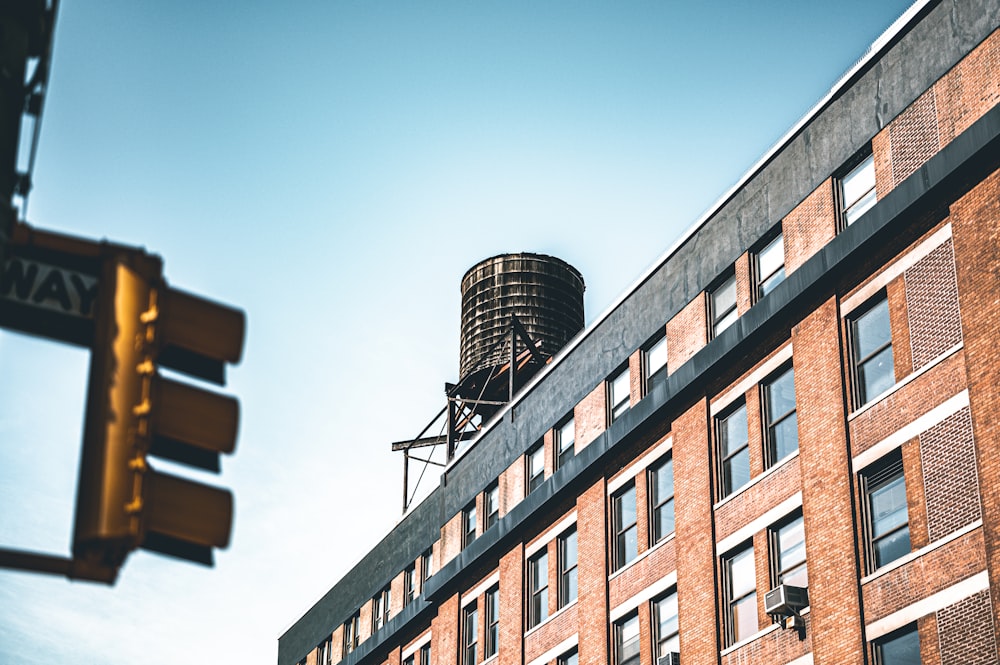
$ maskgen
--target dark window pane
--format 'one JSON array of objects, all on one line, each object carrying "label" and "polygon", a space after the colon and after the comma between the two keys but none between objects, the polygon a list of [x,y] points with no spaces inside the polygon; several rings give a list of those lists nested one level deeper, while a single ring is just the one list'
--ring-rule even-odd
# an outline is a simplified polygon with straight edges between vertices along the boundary
[{"label": "dark window pane", "polygon": [[879,656],[878,661],[880,665],[921,665],[919,638],[916,626],[912,627],[904,632],[887,638],[880,642],[877,649]]}]

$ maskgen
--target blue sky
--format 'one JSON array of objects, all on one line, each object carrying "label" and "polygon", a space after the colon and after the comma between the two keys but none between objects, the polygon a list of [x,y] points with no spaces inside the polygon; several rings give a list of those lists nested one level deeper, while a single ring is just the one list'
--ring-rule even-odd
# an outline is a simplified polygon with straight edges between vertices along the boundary
[{"label": "blue sky", "polygon": [[[587,321],[592,321],[824,94],[910,3],[848,0],[838,3],[523,2],[245,2],[236,13],[225,3],[63,0],[57,25],[54,60],[28,217],[37,227],[144,247],[162,256],[170,284],[246,309],[249,323],[243,363],[231,370],[228,390],[242,401],[239,447],[212,482],[234,489],[236,512],[232,543],[212,570],[142,552],[131,555],[114,588],[25,573],[0,572],[0,662],[157,663],[275,663],[278,637],[393,525],[400,515],[401,460],[388,443],[414,436],[443,404],[443,384],[458,374],[459,282],[466,268],[496,252],[529,251],[555,254],[579,268],[586,281]],[[69,549],[88,357],[85,351],[0,331],[0,545],[66,555]]]}]

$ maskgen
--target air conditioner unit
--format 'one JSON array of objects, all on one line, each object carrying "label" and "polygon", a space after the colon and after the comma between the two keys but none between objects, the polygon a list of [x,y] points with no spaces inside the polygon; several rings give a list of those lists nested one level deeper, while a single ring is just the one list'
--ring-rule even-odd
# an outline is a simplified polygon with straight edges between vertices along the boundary
[{"label": "air conditioner unit", "polygon": [[801,610],[809,606],[808,593],[807,588],[788,585],[780,585],[766,593],[764,599],[765,610],[768,615],[791,616],[798,616]]},{"label": "air conditioner unit", "polygon": [[680,654],[677,652],[672,652],[660,657],[657,662],[657,665],[680,665]]}]

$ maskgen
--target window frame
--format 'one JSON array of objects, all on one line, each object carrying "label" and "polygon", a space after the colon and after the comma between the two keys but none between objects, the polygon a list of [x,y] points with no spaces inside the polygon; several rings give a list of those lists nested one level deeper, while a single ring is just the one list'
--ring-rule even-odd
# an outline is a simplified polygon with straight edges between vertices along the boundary
[{"label": "window frame", "polygon": [[327,637],[317,645],[317,652],[318,650],[316,661],[317,665],[332,665],[333,650],[332,635]]},{"label": "window frame", "polygon": [[[575,420],[572,411],[568,416],[564,417],[553,429],[553,452],[554,468],[557,470],[565,466],[566,463],[575,456]],[[568,444],[565,440],[565,432],[568,427],[571,427],[573,436],[570,438]]]},{"label": "window frame", "polygon": [[[753,285],[754,303],[758,301],[770,293],[773,289],[787,278],[784,245],[783,230],[781,224],[777,224],[776,229],[768,233],[758,245],[756,249],[751,252],[751,259],[753,267]],[[777,268],[765,275],[761,273],[762,267],[761,257],[777,242],[781,243],[781,263]]]},{"label": "window frame", "polygon": [[[864,406],[896,384],[891,315],[887,291],[884,289],[848,314],[848,335],[852,391],[855,409]],[[860,358],[861,336],[859,332],[859,322],[884,304],[888,328],[887,341],[882,342],[877,348]],[[889,388],[868,395],[868,388],[862,378],[862,371],[865,366],[875,361],[887,348],[889,352],[889,377],[891,381]]]},{"label": "window frame", "polygon": [[499,520],[499,482],[495,480],[488,486],[484,492],[483,504],[484,520],[483,528],[484,532],[496,524]]},{"label": "window frame", "polygon": [[372,600],[372,632],[373,634],[383,627],[388,622],[390,614],[391,596],[391,585],[386,585]]},{"label": "window frame", "polygon": [[[638,511],[636,485],[634,479],[614,492],[611,497],[611,507],[613,543],[611,550],[612,560],[612,571],[616,572],[624,568],[638,557]],[[621,501],[627,494],[631,494],[631,507],[635,518],[630,524],[623,524],[622,519]],[[628,532],[633,532],[632,540],[635,544],[635,552],[632,557],[628,557]]]},{"label": "window frame", "polygon": [[[797,398],[794,381],[794,364],[789,361],[773,372],[759,384],[760,397],[762,433],[764,444],[765,460],[765,468],[769,468],[798,451],[799,445],[797,425]],[[777,416],[772,413],[772,401],[769,389],[789,374],[792,375],[793,408]],[[782,455],[777,451],[777,440],[774,433],[777,427],[791,418],[796,420],[795,435],[795,449]]]},{"label": "window frame", "polygon": [[528,558],[528,596],[527,627],[529,631],[544,622],[548,617],[548,553],[546,547]]},{"label": "window frame", "polygon": [[[837,215],[838,233],[842,231],[855,222],[878,202],[876,172],[874,162],[872,146],[870,142],[844,164],[833,177],[835,190],[834,192]],[[872,171],[871,176],[872,182],[871,187],[849,203],[846,199],[845,184],[852,176],[861,171],[870,160]],[[862,203],[863,210],[853,220],[848,221],[849,215]],[[872,198],[870,202],[865,201],[871,194]]]},{"label": "window frame", "polygon": [[499,585],[495,584],[484,593],[484,617],[485,621],[484,642],[484,661],[498,654],[499,634]]},{"label": "window frame", "polygon": [[[731,267],[724,275],[717,279],[713,286],[707,290],[708,323],[708,337],[709,341],[713,340],[734,324],[739,319],[738,304],[738,295],[735,271]],[[720,312],[715,296],[723,291],[728,286],[732,281],[733,303]],[[731,319],[728,318],[733,315]]]},{"label": "window frame", "polygon": [[[557,578],[558,582],[557,595],[557,609],[561,609],[576,601],[579,593],[578,582],[579,543],[576,526],[575,525],[557,537]],[[572,561],[570,561],[568,544],[571,538],[573,542],[573,552]]]},{"label": "window frame", "polygon": [[[795,584],[793,586],[808,587],[808,555],[805,549],[806,539],[804,521],[801,509],[799,509],[768,528],[769,561],[771,569],[772,588],[785,583],[786,576],[802,567],[806,577],[806,584]],[[802,535],[801,545],[803,552],[802,560],[785,566],[783,560],[783,551],[781,547],[781,532],[797,522],[801,523]]]},{"label": "window frame", "polygon": [[[663,603],[672,597],[674,606],[677,607],[677,591],[675,586],[666,592],[653,599],[651,603],[651,627],[653,647],[653,662],[658,663],[666,654],[661,653],[661,649],[667,644],[679,639],[679,611],[674,614],[674,621],[677,629],[673,632],[666,636],[660,635],[660,608]],[[671,648],[670,652],[676,653],[679,652],[679,641],[676,649]]]},{"label": "window frame", "polygon": [[420,560],[421,564],[420,583],[421,584],[420,593],[423,593],[424,584],[431,576],[433,574],[432,569],[432,548],[429,548],[421,554]]},{"label": "window frame", "polygon": [[[716,440],[717,471],[719,475],[718,487],[719,491],[718,501],[737,493],[737,492],[748,484],[753,477],[750,462],[749,422],[745,397],[740,397],[714,416],[714,425]],[[745,439],[740,447],[726,455],[723,448],[723,443],[729,439],[724,439],[725,423],[741,409],[743,413],[742,417],[746,424],[743,432]],[[727,464],[736,458],[742,456],[746,458],[747,477],[745,481],[739,484],[732,484],[726,475]]]},{"label": "window frame", "polygon": [[420,655],[420,665],[430,665],[431,659],[431,646],[430,641],[420,647],[418,651]]},{"label": "window frame", "polygon": [[918,623],[914,621],[872,641],[871,646],[871,651],[872,661],[874,665],[894,665],[892,661],[886,661],[883,649],[886,644],[902,638],[910,637],[916,641],[918,656],[922,657],[920,645],[920,638],[919,634]]},{"label": "window frame", "polygon": [[353,613],[343,624],[343,634],[342,659],[357,649],[360,643],[359,638],[360,614],[360,610]]},{"label": "window frame", "polygon": [[[897,448],[859,472],[859,485],[861,490],[865,535],[864,541],[867,566],[869,574],[893,563],[913,551],[913,544],[910,530],[909,499],[906,480],[905,465],[903,461],[901,448]],[[876,536],[876,522],[872,502],[875,494],[896,484],[901,481],[903,490],[903,507],[906,513],[906,521],[892,527],[887,531]],[[904,530],[909,545],[906,552],[885,561],[880,561],[877,545],[880,541],[886,541],[891,536],[899,534]]]},{"label": "window frame", "polygon": [[477,538],[477,510],[475,500],[474,500],[464,508],[462,512],[462,550],[466,548]]},{"label": "window frame", "polygon": [[578,647],[574,646],[557,658],[557,665],[578,665],[579,662]]},{"label": "window frame", "polygon": [[461,665],[477,665],[478,661],[478,610],[476,601],[473,601],[462,608],[462,627],[461,636],[462,642],[461,657]]},{"label": "window frame", "polygon": [[[647,471],[647,479],[649,506],[649,530],[650,546],[654,546],[668,537],[675,532],[676,522],[674,510],[674,497],[675,497],[672,454],[669,453],[649,467]],[[666,466],[670,468],[671,483],[669,497],[661,499],[658,495],[659,485],[659,475]],[[671,523],[675,526],[670,531],[660,534],[660,513],[668,504],[671,515]]]},{"label": "window frame", "polygon": [[[614,665],[640,665],[641,659],[641,631],[638,610],[634,610],[613,622],[614,654]],[[628,660],[623,659],[623,654],[625,645],[624,632],[626,625],[633,621],[635,622],[635,654]]]},{"label": "window frame", "polygon": [[416,564],[412,563],[404,569],[403,578],[403,584],[402,605],[405,609],[416,597]]},{"label": "window frame", "polygon": [[[528,495],[538,488],[545,480],[545,461],[544,440],[537,442],[525,453],[525,494]],[[536,460],[540,461],[540,465],[538,473],[532,474],[532,468]]]},{"label": "window frame", "polygon": [[[648,395],[658,385],[666,382],[668,375],[668,353],[666,332],[664,328],[643,346],[641,351],[643,382],[643,394]],[[649,364],[654,350],[662,348],[663,360],[662,365],[654,368]]]},{"label": "window frame", "polygon": [[[723,556],[723,564],[721,568],[723,579],[722,589],[723,593],[724,629],[725,647],[729,647],[759,632],[760,620],[757,611],[757,594],[755,554],[752,539],[735,548]],[[734,577],[733,570],[735,561],[748,556],[753,572],[753,584],[749,590],[736,597],[737,592],[734,588]],[[741,635],[738,630],[739,621],[735,612],[736,608],[751,599],[755,629],[748,635]]]},{"label": "window frame", "polygon": [[[623,416],[631,407],[631,381],[630,368],[627,362],[613,372],[606,381],[606,389],[608,409],[607,410],[607,421],[609,425]],[[624,394],[622,398],[615,402],[616,385],[620,385],[620,380],[624,380]]]}]

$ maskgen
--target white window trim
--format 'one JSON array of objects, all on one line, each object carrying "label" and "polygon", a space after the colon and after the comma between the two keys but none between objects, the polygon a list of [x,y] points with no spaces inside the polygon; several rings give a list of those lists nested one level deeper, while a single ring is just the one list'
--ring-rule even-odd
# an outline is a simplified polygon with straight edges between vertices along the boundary
[{"label": "white window trim", "polygon": [[925,432],[969,405],[969,390],[965,389],[928,411],[852,458],[852,466],[855,472],[859,472],[865,468],[899,447],[904,443]]},{"label": "white window trim", "polygon": [[726,504],[734,500],[755,485],[763,481],[770,476],[799,456],[799,450],[797,449],[779,460],[760,474],[751,478],[749,482],[737,488],[731,493],[713,505],[713,511],[717,511]]},{"label": "white window trim", "polygon": [[716,556],[721,556],[729,552],[741,544],[751,539],[754,534],[768,528],[796,510],[802,506],[802,492],[800,491],[784,500],[780,503],[718,542],[716,546]]},{"label": "white window trim", "polygon": [[951,224],[949,221],[940,229],[934,233],[906,254],[887,266],[856,291],[841,301],[841,315],[846,316],[866,302],[890,282],[929,254],[953,236]]},{"label": "white window trim", "polygon": [[648,467],[672,450],[672,435],[667,435],[665,439],[657,444],[648,451],[625,468],[616,474],[608,481],[606,492],[609,497],[634,479]]},{"label": "white window trim", "polygon": [[866,640],[871,641],[877,639],[913,622],[920,618],[945,608],[981,591],[989,589],[989,580],[988,571],[983,570],[945,589],[926,597],[883,618],[865,626]]},{"label": "white window trim", "polygon": [[475,587],[463,594],[461,598],[460,607],[464,608],[473,602],[489,588],[499,583],[499,570],[497,570]]},{"label": "white window trim", "polygon": [[550,614],[543,620],[523,633],[524,638],[526,638],[539,630],[557,617],[575,607],[578,603],[578,598],[558,609],[554,612]]},{"label": "white window trim", "polygon": [[546,651],[539,656],[528,662],[527,665],[544,665],[557,658],[573,648],[578,646],[578,634],[575,633],[564,640]]},{"label": "white window trim", "polygon": [[677,573],[674,571],[654,582],[621,603],[611,610],[609,614],[609,620],[613,623],[617,621],[638,608],[638,606],[644,602],[649,600],[675,586],[677,582]]},{"label": "white window trim", "polygon": [[848,414],[848,422],[853,420],[889,396],[930,371],[956,353],[964,348],[964,342],[960,342],[949,349],[916,371],[911,373],[881,393],[873,397],[854,411]]},{"label": "white window trim", "polygon": [[982,519],[973,522],[936,541],[909,553],[889,563],[870,574],[861,578],[860,583],[864,585],[905,565],[966,535],[982,526]]},{"label": "white window trim", "polygon": [[553,540],[571,527],[575,525],[577,521],[577,511],[574,510],[565,517],[547,529],[534,540],[531,545],[525,548],[525,559],[529,558],[543,549]]},{"label": "white window trim", "polygon": [[783,665],[813,665],[814,662],[812,653],[810,652],[800,657],[786,663]]},{"label": "white window trim", "polygon": [[752,388],[763,381],[783,364],[792,358],[793,354],[792,342],[788,342],[787,344],[743,379],[725,392],[717,396],[710,406],[710,414],[713,418],[723,411]]},{"label": "white window trim", "polygon": [[401,652],[401,660],[404,660],[418,651],[422,647],[431,642],[432,635],[432,631],[428,630],[425,634],[419,637],[405,649]]}]

